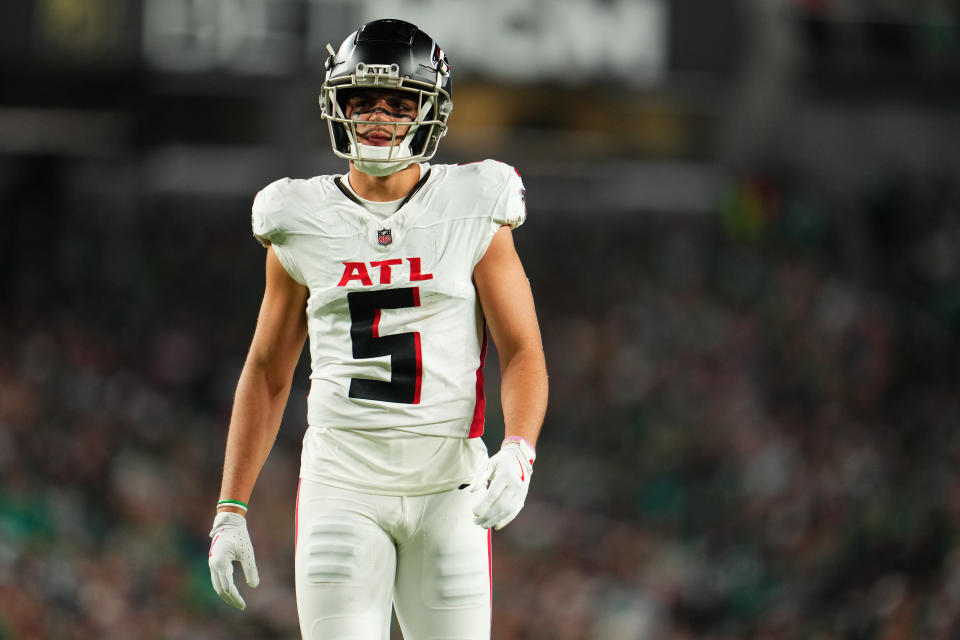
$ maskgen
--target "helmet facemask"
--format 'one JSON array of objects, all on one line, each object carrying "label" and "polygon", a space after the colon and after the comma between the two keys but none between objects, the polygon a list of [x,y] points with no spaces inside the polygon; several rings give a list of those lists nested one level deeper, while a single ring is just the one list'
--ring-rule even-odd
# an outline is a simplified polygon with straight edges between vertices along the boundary
[{"label": "helmet facemask", "polygon": [[[397,64],[387,65],[358,63],[354,72],[349,75],[328,79],[323,85],[320,100],[323,118],[327,120],[334,152],[338,156],[352,161],[359,170],[375,176],[385,176],[400,170],[414,163],[429,160],[435,153],[440,139],[446,132],[447,120],[452,109],[452,103],[447,92],[440,88],[441,72],[437,72],[436,86],[429,86],[426,82],[400,77]],[[416,117],[412,120],[360,120],[346,117],[344,110],[349,95],[358,89],[374,89],[402,92],[416,101]],[[389,146],[377,146],[360,144],[356,126],[368,124],[392,128],[393,134]],[[397,140],[401,129],[409,126],[402,138]]]}]

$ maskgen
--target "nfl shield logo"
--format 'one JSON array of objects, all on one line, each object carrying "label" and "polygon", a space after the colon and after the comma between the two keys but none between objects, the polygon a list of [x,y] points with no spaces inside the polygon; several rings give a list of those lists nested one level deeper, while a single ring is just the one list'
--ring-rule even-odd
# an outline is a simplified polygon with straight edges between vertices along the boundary
[{"label": "nfl shield logo", "polygon": [[388,245],[392,243],[392,233],[391,229],[381,229],[377,231],[378,237],[378,243],[383,246]]}]

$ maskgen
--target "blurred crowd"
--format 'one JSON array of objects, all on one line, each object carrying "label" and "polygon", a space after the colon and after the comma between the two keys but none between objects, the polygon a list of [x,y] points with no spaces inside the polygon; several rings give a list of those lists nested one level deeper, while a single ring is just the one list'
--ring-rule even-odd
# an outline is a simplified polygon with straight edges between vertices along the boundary
[{"label": "blurred crowd", "polygon": [[[787,172],[738,178],[710,216],[661,214],[550,216],[530,188],[530,221],[514,234],[536,295],[551,379],[551,399],[528,504],[513,524],[494,535],[494,637],[506,640],[948,639],[960,637],[960,204],[960,186],[946,173],[892,173],[860,195],[831,199]],[[234,386],[251,336],[263,283],[263,253],[248,231],[249,200],[188,201],[147,197],[133,189],[89,191],[84,185],[105,176],[76,175],[67,161],[40,160],[3,167],[0,196],[6,238],[0,261],[0,640],[298,638],[292,570],[294,500],[305,411],[305,369],[301,366],[279,438],[251,500],[250,523],[262,581],[241,615],[218,600],[209,583],[206,555]],[[495,359],[491,359],[486,441],[493,448],[502,434]]]}]

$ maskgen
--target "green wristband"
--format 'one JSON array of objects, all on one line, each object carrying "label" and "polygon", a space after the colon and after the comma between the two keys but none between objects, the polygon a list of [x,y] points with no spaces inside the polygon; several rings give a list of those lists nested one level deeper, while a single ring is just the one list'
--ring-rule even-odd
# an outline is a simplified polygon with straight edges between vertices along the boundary
[{"label": "green wristband", "polygon": [[236,500],[226,499],[221,499],[223,500],[218,500],[217,505],[218,507],[223,506],[230,506],[240,508],[247,512],[248,506],[244,503],[240,501]]}]

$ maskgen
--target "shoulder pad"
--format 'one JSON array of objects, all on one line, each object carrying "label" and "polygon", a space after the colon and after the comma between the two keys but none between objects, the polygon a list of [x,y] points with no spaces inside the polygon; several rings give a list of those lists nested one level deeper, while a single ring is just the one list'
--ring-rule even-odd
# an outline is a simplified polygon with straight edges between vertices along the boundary
[{"label": "shoulder pad", "polygon": [[493,212],[492,220],[500,225],[507,225],[513,228],[520,226],[525,220],[526,216],[525,195],[525,189],[520,174],[513,166],[494,160],[488,160],[481,164],[488,165],[490,172],[496,175],[500,183],[501,195]]},{"label": "shoulder pad", "polygon": [[525,190],[519,174],[515,168],[505,163],[490,159],[484,161],[460,166],[461,169],[471,172],[476,176],[481,197],[490,201],[492,205],[491,213],[491,220],[499,226],[508,225],[512,228],[520,226],[526,218],[525,197]]},{"label": "shoulder pad", "polygon": [[282,244],[287,234],[279,221],[288,196],[292,189],[292,181],[288,178],[283,178],[264,187],[255,197],[252,208],[252,225],[254,237],[265,246],[272,244]]}]

